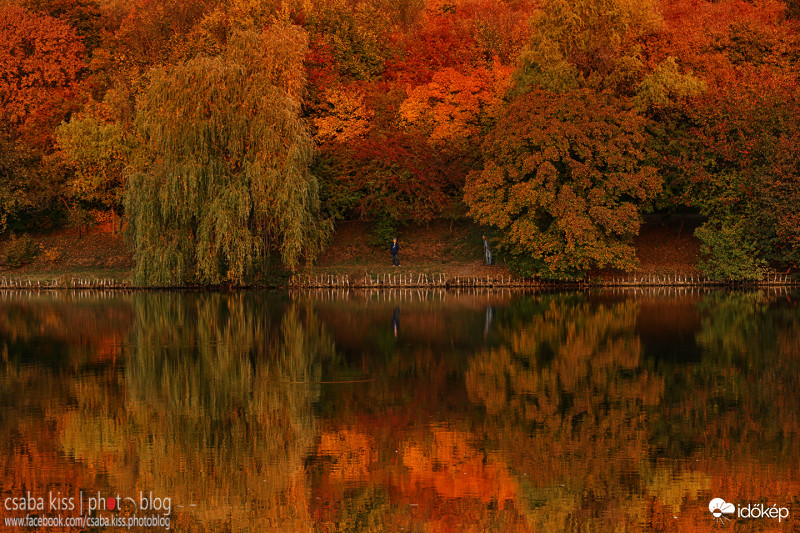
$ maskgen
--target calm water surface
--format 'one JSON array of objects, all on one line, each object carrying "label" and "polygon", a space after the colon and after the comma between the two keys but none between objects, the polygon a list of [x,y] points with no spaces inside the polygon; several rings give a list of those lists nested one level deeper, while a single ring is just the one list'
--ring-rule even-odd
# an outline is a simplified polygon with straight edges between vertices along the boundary
[{"label": "calm water surface", "polygon": [[[800,312],[798,295],[784,292],[559,293],[535,294],[491,292],[457,293],[408,291],[393,293],[61,293],[0,293],[0,374],[1,520],[28,515],[120,519],[149,517],[156,522],[133,524],[135,530],[235,531],[800,531]],[[757,505],[790,513],[784,518],[746,518],[736,514]],[[733,503],[737,512],[716,519],[708,509],[713,497]],[[97,523],[92,532],[125,529]]]}]

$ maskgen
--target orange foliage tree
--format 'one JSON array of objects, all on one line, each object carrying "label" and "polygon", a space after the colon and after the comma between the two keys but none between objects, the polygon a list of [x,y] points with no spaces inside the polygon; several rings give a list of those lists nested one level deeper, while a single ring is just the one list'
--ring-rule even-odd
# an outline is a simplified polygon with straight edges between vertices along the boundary
[{"label": "orange foliage tree", "polygon": [[400,116],[406,123],[417,126],[428,134],[430,141],[441,146],[451,143],[462,143],[475,140],[488,126],[495,119],[503,104],[503,97],[510,83],[511,68],[503,65],[496,61],[491,68],[477,67],[468,75],[451,68],[447,68],[435,73],[431,82],[411,89],[407,98],[400,107]]},{"label": "orange foliage tree", "polygon": [[647,164],[643,119],[619,103],[585,90],[559,94],[535,90],[515,100],[483,143],[484,169],[470,175],[465,190],[465,200],[473,217],[480,222],[494,226],[503,232],[501,243],[514,256],[518,257],[517,266],[521,271],[559,278],[576,276],[594,266],[633,269],[637,263],[631,241],[638,232],[639,222],[638,206],[655,196],[661,188],[655,168]]},{"label": "orange foliage tree", "polygon": [[68,25],[49,16],[30,13],[15,5],[6,3],[0,9],[0,100],[0,110],[6,124],[16,128],[28,139],[37,144],[44,144],[49,140],[52,129],[64,116],[75,87],[75,83],[85,65],[83,61],[84,47],[74,30]]},{"label": "orange foliage tree", "polygon": [[55,205],[59,197],[62,179],[61,173],[42,160],[52,148],[53,129],[72,109],[77,82],[84,68],[84,46],[73,29],[67,24],[49,16],[30,12],[14,4],[6,2],[0,5],[0,114],[3,118],[0,128],[0,231],[4,230],[7,222],[12,223],[21,218],[23,213],[34,213]]}]

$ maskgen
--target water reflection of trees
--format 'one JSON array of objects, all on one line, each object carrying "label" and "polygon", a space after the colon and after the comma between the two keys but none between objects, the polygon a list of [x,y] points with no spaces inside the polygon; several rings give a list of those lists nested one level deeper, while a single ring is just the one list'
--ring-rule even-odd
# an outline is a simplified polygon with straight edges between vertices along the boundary
[{"label": "water reflection of trees", "polygon": [[[0,383],[4,495],[35,487],[71,493],[86,487],[122,494],[148,490],[174,499],[179,530],[451,530],[466,531],[691,529],[707,521],[709,494],[745,501],[781,501],[800,492],[800,313],[794,300],[780,301],[760,293],[714,293],[704,299],[689,322],[700,349],[688,359],[652,355],[640,326],[643,311],[637,300],[565,295],[524,296],[496,306],[489,340],[483,338],[484,309],[446,309],[434,329],[425,322],[438,311],[435,305],[403,308],[403,335],[418,332],[412,343],[358,336],[373,309],[366,305],[358,314],[332,307],[316,311],[315,300],[257,293],[213,294],[144,293],[112,300],[62,304],[54,301],[12,302],[0,316],[0,347],[5,347]],[[332,333],[341,332],[358,356],[334,355]],[[391,335],[391,306],[372,319]],[[319,380],[372,378],[370,382],[320,386]],[[450,322],[462,323],[453,344]],[[28,361],[36,345],[47,351]]]},{"label": "water reflection of trees", "polygon": [[698,305],[702,326],[696,337],[704,355],[699,363],[690,365],[665,365],[661,370],[668,385],[666,402],[670,407],[653,425],[653,443],[658,452],[671,459],[689,458],[696,468],[706,470],[712,477],[711,491],[744,501],[790,502],[788,496],[800,492],[800,334],[800,310],[794,298],[776,298],[762,291],[711,294]]},{"label": "water reflection of trees", "polygon": [[[255,294],[195,294],[178,298],[171,294],[148,294],[135,298],[136,328],[131,340],[124,380],[127,392],[124,405],[98,411],[91,391],[79,399],[79,408],[62,432],[62,445],[69,453],[90,465],[111,461],[116,466],[108,472],[119,492],[145,490],[168,496],[182,506],[180,529],[279,530],[298,531],[311,529],[307,506],[307,481],[302,461],[315,441],[316,429],[311,406],[319,394],[320,360],[330,355],[332,344],[313,315],[304,308],[290,305],[277,311]],[[91,432],[87,428],[106,428]]]},{"label": "water reflection of trees", "polygon": [[698,305],[702,326],[697,335],[697,342],[702,347],[703,357],[699,364],[664,368],[663,372],[671,382],[670,399],[679,405],[683,426],[693,428],[684,440],[664,448],[669,453],[683,454],[700,446],[699,435],[704,435],[702,446],[706,447],[709,433],[715,434],[716,453],[726,455],[734,452],[733,447],[748,446],[756,440],[759,448],[745,450],[748,456],[756,455],[768,460],[790,453],[800,458],[800,419],[796,416],[800,409],[800,314],[796,301],[774,299],[761,291],[711,294]]},{"label": "water reflection of trees", "polygon": [[10,292],[0,294],[0,354],[5,354],[2,360],[24,365],[33,362],[59,368],[70,366],[77,369],[86,366],[95,366],[102,361],[114,360],[131,324],[131,311],[124,298],[111,299],[89,293],[77,296],[71,293],[42,295]]},{"label": "water reflection of trees", "polygon": [[[93,293],[77,294],[43,294],[10,292],[0,294],[0,490],[2,497],[18,497],[30,491],[37,496],[45,496],[48,490],[70,496],[76,495],[81,487],[104,487],[103,472],[95,469],[87,469],[67,455],[58,445],[65,416],[69,416],[79,390],[92,391],[101,406],[118,403],[123,398],[115,384],[121,348],[132,321],[131,310],[124,297],[112,299],[100,297]],[[104,383],[102,388],[95,387],[93,383]],[[92,427],[95,432],[104,429]]]},{"label": "water reflection of trees", "polygon": [[648,432],[645,407],[658,404],[663,394],[663,379],[642,367],[641,343],[635,332],[637,304],[630,300],[611,304],[589,303],[581,299],[545,296],[531,305],[527,318],[518,318],[504,327],[505,342],[500,347],[479,353],[472,361],[465,377],[470,399],[486,409],[485,439],[495,440],[523,483],[528,501],[530,524],[552,530],[564,530],[570,524],[580,523],[589,528],[641,524],[646,504],[640,496],[641,466],[647,455]]},{"label": "water reflection of trees", "polygon": [[520,511],[521,493],[519,484],[498,452],[482,450],[474,434],[463,427],[463,421],[455,421],[451,424],[432,424],[405,428],[401,431],[392,431],[383,420],[362,421],[359,427],[323,430],[320,444],[315,454],[322,460],[316,467],[318,481],[314,486],[315,524],[319,531],[438,531],[445,532],[526,531],[525,517]]},{"label": "water reflection of trees", "polygon": [[[332,393],[325,401],[345,408],[327,412],[317,453],[324,462],[314,470],[315,522],[324,531],[353,527],[380,529],[595,531],[619,530],[693,530],[708,522],[708,498],[719,493],[743,500],[787,501],[785,495],[798,493],[798,453],[795,432],[798,320],[796,312],[765,296],[719,293],[675,316],[647,316],[649,330],[641,332],[642,310],[637,299],[563,294],[522,297],[501,309],[494,320],[496,343],[461,359],[450,352],[432,352],[422,343],[391,349],[403,356],[374,360],[372,372],[400,377],[399,383],[378,381],[378,386],[404,392],[395,399],[385,391],[366,390],[362,403],[341,403],[352,391]],[[668,331],[678,332],[691,353],[687,358],[666,349],[645,350],[660,319]],[[420,360],[444,362],[448,379],[429,380],[430,372],[419,373]],[[777,428],[793,439],[776,454],[769,443],[779,444]],[[781,375],[767,372],[765,363],[778,358]],[[732,414],[740,407],[748,418],[744,424]],[[461,376],[467,390],[462,394],[454,375]],[[467,399],[473,405],[454,403],[451,398]],[[660,308],[651,302],[647,313],[658,313]],[[776,397],[775,390],[792,394],[789,398]],[[377,400],[383,408],[377,412],[369,407]],[[775,416],[768,425],[762,417]]]}]

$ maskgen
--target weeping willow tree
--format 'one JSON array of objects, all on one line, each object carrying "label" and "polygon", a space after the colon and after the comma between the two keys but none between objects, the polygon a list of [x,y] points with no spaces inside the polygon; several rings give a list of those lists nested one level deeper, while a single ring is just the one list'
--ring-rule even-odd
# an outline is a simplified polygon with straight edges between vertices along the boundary
[{"label": "weeping willow tree", "polygon": [[318,182],[308,169],[316,147],[300,114],[301,98],[305,85],[303,60],[307,47],[306,35],[300,28],[287,24],[277,24],[261,33],[239,32],[233,35],[223,53],[214,57],[198,57],[169,70],[156,71],[138,103],[136,122],[139,145],[136,151],[136,171],[128,179],[124,200],[136,257],[135,281],[145,284],[203,283],[242,283],[271,252],[277,252],[285,266],[295,271],[303,261],[313,262],[330,233],[330,224],[319,216]]}]

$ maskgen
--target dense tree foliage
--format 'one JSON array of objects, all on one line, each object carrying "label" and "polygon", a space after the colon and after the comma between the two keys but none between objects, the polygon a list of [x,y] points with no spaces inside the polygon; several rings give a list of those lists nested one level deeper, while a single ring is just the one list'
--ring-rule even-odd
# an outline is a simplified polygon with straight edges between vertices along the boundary
[{"label": "dense tree foliage", "polygon": [[697,231],[706,248],[709,257],[703,266],[706,271],[721,279],[759,279],[766,264],[788,267],[800,265],[800,227],[797,216],[797,207],[800,203],[800,159],[796,156],[800,143],[800,93],[796,74],[777,74],[761,69],[739,71],[735,86],[725,86],[705,97],[693,110],[696,139],[687,172],[687,199],[708,216],[708,222]]},{"label": "dense tree foliage", "polygon": [[[154,151],[166,155],[141,128],[164,118],[153,102],[170,101],[180,83],[191,84],[191,68],[227,87],[228,75],[241,68],[241,58],[229,51],[239,33],[268,34],[277,19],[300,27],[308,36],[308,46],[293,57],[292,75],[309,82],[293,96],[293,114],[310,125],[303,163],[319,182],[320,208],[326,217],[376,219],[384,227],[444,216],[464,216],[464,184],[468,204],[475,199],[473,177],[512,162],[487,161],[488,146],[505,140],[497,121],[507,121],[532,98],[586,111],[587,117],[557,121],[563,126],[585,123],[596,110],[587,100],[622,110],[621,122],[642,122],[635,145],[648,150],[637,159],[640,169],[655,168],[663,186],[649,187],[630,204],[637,210],[694,211],[708,218],[699,234],[707,253],[702,268],[720,278],[759,278],[767,268],[797,269],[800,249],[795,211],[798,177],[797,73],[800,56],[796,2],[731,0],[545,0],[539,3],[528,0],[313,0],[301,3],[241,0],[11,0],[0,7],[0,112],[0,222],[12,229],[46,227],[65,221],[65,214],[88,208],[110,210],[135,224],[137,215],[120,204],[128,170],[159,169]],[[316,253],[281,241],[282,231],[295,232],[291,242],[303,242],[300,214],[285,212],[264,241],[265,217],[253,213],[235,217],[243,248],[218,242],[213,249],[242,267],[205,267],[197,280],[239,279],[262,252],[278,248],[289,267]],[[599,253],[588,253],[566,270],[577,273],[595,264],[631,268],[630,254]],[[234,117],[232,93],[220,88],[204,92],[209,108]],[[531,260],[531,251],[506,234],[511,254]],[[626,214],[626,228],[606,252],[629,239],[637,229]],[[263,163],[280,167],[282,157],[268,150],[259,155]],[[614,146],[601,147],[610,137],[602,134],[590,142],[599,150],[613,155]],[[565,240],[548,253],[573,261]],[[248,160],[226,161],[234,175]],[[553,276],[551,267],[538,263],[536,273]]]},{"label": "dense tree foliage", "polygon": [[643,69],[641,40],[656,32],[660,24],[659,12],[653,0],[546,0],[533,17],[534,30],[531,41],[521,55],[517,82],[521,87],[538,86],[554,91],[562,91],[581,86],[619,91],[629,90]]},{"label": "dense tree foliage", "polygon": [[140,170],[131,176],[126,188],[126,205],[137,256],[137,278],[142,282],[159,284],[189,281],[203,283],[242,282],[271,250],[277,250],[286,265],[295,269],[302,259],[314,260],[329,230],[319,216],[318,183],[307,169],[315,150],[312,139],[298,113],[304,82],[300,65],[307,46],[302,29],[280,23],[262,34],[235,33],[222,56],[210,58],[200,57],[155,75],[140,101],[137,113],[137,132],[142,140],[135,157],[145,160]]},{"label": "dense tree foliage", "polygon": [[91,116],[82,117],[73,116],[70,122],[62,123],[56,130],[57,143],[65,163],[72,170],[69,184],[72,189],[68,193],[71,198],[86,205],[101,207],[109,210],[116,215],[122,207],[122,182],[128,151],[122,126],[118,123],[103,123]]},{"label": "dense tree foliage", "polygon": [[0,110],[4,118],[4,125],[17,128],[18,132],[33,143],[40,145],[50,140],[53,128],[64,114],[64,107],[68,106],[78,75],[84,66],[83,57],[85,48],[73,29],[69,25],[45,15],[30,13],[12,4],[4,4],[0,10]]},{"label": "dense tree foliage", "polygon": [[0,114],[3,118],[0,122],[0,231],[8,221],[13,225],[57,204],[63,178],[60,172],[56,171],[46,157],[52,147],[53,130],[75,105],[77,82],[85,66],[84,59],[85,48],[75,31],[70,25],[47,15],[32,12],[12,3],[3,3],[0,7]]},{"label": "dense tree foliage", "polygon": [[486,139],[484,145],[484,170],[471,176],[465,191],[465,199],[474,218],[503,230],[503,246],[523,263],[532,262],[533,271],[559,277],[575,275],[594,266],[632,269],[636,264],[635,253],[629,241],[638,233],[639,219],[638,206],[658,193],[660,184],[655,168],[646,165],[645,141],[643,121],[633,112],[604,101],[587,90],[562,94],[533,91],[516,100]]}]

